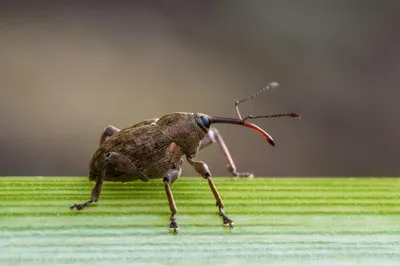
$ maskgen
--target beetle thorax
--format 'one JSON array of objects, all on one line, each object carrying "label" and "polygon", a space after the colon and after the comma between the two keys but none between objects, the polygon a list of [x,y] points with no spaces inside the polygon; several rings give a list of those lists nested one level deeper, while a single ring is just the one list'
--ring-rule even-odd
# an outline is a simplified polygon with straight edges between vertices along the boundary
[{"label": "beetle thorax", "polygon": [[156,123],[161,127],[161,131],[169,138],[178,145],[179,145],[184,153],[189,155],[194,153],[198,150],[201,140],[206,136],[206,132],[198,126],[192,113],[173,113],[164,116],[159,119]]}]

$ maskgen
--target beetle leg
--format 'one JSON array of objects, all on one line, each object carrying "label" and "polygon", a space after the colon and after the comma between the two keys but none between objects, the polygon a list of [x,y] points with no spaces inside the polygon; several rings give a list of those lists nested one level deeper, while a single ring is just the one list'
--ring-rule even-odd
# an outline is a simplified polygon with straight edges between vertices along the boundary
[{"label": "beetle leg", "polygon": [[144,182],[146,182],[150,180],[148,176],[147,176],[141,171],[126,157],[115,152],[109,152],[106,156],[100,175],[100,177],[96,180],[96,184],[92,190],[91,196],[91,200],[88,201],[82,204],[73,204],[69,209],[74,209],[81,210],[88,206],[93,202],[97,202],[100,196],[101,190],[106,177],[108,172],[118,172],[123,173],[127,175],[135,176],[136,177]]},{"label": "beetle leg", "polygon": [[[93,194],[97,194],[99,195],[101,190],[102,182],[104,182],[104,180],[100,182],[96,182],[96,184],[92,192],[92,200],[90,200],[82,204],[75,204],[70,207],[71,209],[75,208],[79,210],[81,210],[86,207],[90,205],[93,201],[94,203],[93,197],[94,199]],[[100,145],[104,143],[107,137],[109,137],[119,132],[120,130],[117,128],[111,125],[110,125],[106,127],[103,132],[100,139]],[[103,170],[102,173],[105,173],[105,170]],[[99,197],[98,195],[97,198]]]},{"label": "beetle leg", "polygon": [[227,168],[230,173],[234,176],[239,177],[253,177],[253,174],[248,172],[236,172],[236,167],[233,160],[231,155],[221,135],[217,129],[215,128],[210,128],[207,134],[202,140],[200,144],[200,149],[204,148],[216,142],[219,146],[224,154],[225,157],[227,161]]},{"label": "beetle leg", "polygon": [[167,171],[164,175],[163,179],[166,193],[170,208],[171,211],[170,222],[169,230],[173,231],[175,234],[179,230],[179,226],[176,222],[176,216],[177,210],[174,198],[172,192],[170,188],[170,184],[171,184],[179,178],[181,174],[181,168],[176,168],[178,169],[172,169]]},{"label": "beetle leg", "polygon": [[115,172],[122,173],[129,176],[133,176],[138,178],[139,179],[144,182],[147,182],[151,179],[139,169],[126,157],[125,156],[115,152],[109,152],[106,157],[106,163],[107,163],[112,166],[111,167],[114,173]]},{"label": "beetle leg", "polygon": [[119,132],[121,130],[111,125],[110,125],[106,127],[103,132],[100,139],[100,145],[104,143],[107,137],[109,137]]},{"label": "beetle leg", "polygon": [[194,161],[191,156],[186,156],[188,161],[203,178],[207,179],[211,190],[216,200],[216,206],[218,207],[219,211],[219,215],[222,217],[224,225],[230,227],[228,228],[233,228],[234,224],[232,220],[227,217],[223,211],[224,205],[217,189],[211,177],[210,171],[209,170],[207,164],[201,161]]},{"label": "beetle leg", "polygon": [[91,205],[91,203],[96,202],[98,201],[100,194],[102,186],[104,182],[107,170],[107,167],[109,163],[106,158],[106,160],[101,171],[100,177],[96,180],[96,183],[91,193],[91,200],[84,202],[86,203],[80,204],[74,204],[70,206],[71,211],[73,209],[82,210],[86,207]]}]

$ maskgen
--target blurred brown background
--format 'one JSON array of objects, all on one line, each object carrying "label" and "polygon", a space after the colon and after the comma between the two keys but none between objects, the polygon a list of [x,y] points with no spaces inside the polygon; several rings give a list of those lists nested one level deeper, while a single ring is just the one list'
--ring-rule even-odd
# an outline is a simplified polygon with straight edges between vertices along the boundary
[{"label": "blurred brown background", "polygon": [[[400,176],[400,121],[398,117],[400,56],[400,1],[336,0],[277,0],[207,1],[144,0],[140,1],[64,1],[0,1],[0,145],[2,149],[0,175],[86,175],[89,161],[97,146],[102,129],[109,124],[122,128],[144,119],[156,117],[175,111],[203,112],[212,115],[235,117],[234,101],[254,92],[271,81],[280,82],[280,88],[242,105],[242,114],[265,114],[296,111],[302,114],[302,120],[278,119],[257,121],[258,125],[265,129],[275,138],[276,147],[269,146],[261,136],[246,128],[227,125],[218,126],[240,171],[252,171],[259,176]],[[218,146],[214,145],[201,152],[198,158],[206,161],[214,175],[227,175],[224,159]],[[186,162],[183,175],[198,176]]]}]

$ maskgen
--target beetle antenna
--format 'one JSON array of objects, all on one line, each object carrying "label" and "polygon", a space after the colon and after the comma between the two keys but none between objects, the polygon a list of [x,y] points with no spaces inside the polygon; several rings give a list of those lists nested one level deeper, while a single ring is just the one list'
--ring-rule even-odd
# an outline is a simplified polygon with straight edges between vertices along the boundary
[{"label": "beetle antenna", "polygon": [[283,117],[300,118],[301,116],[299,114],[295,113],[281,113],[283,114],[278,114],[266,115],[256,116],[250,115],[244,118],[243,121],[245,121],[249,119],[269,118]]},{"label": "beetle antenna", "polygon": [[[276,82],[273,82],[264,87],[260,90],[253,94],[241,100],[237,100],[235,103],[235,107],[239,118],[241,121],[242,119],[239,109],[239,104],[248,100],[251,100],[255,98],[265,92],[271,89],[274,89],[278,87],[280,85]],[[246,119],[251,119],[247,117]]]}]

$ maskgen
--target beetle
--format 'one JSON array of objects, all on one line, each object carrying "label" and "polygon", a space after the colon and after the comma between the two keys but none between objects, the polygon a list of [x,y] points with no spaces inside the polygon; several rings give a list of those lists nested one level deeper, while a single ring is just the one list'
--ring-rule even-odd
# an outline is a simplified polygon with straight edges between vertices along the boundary
[{"label": "beetle", "polygon": [[218,142],[224,152],[228,162],[227,169],[233,176],[251,176],[251,173],[238,173],[226,146],[217,130],[210,127],[212,124],[223,123],[239,125],[250,128],[262,135],[271,145],[275,146],[273,138],[265,131],[256,125],[246,121],[252,119],[278,117],[284,117],[301,118],[298,114],[292,113],[257,116],[249,116],[242,118],[239,109],[240,103],[254,98],[266,91],[278,87],[277,83],[273,82],[252,95],[235,102],[236,110],[239,118],[232,118],[213,116],[201,113],[177,112],[167,114],[159,118],[145,120],[121,130],[113,126],[106,127],[100,138],[100,145],[93,155],[89,165],[89,180],[96,181],[91,193],[91,199],[81,204],[72,204],[69,209],[81,210],[99,200],[104,181],[119,182],[127,182],[140,180],[146,182],[152,179],[162,179],[163,181],[171,213],[169,229],[176,233],[179,227],[176,221],[177,209],[170,186],[180,177],[182,171],[183,157],[193,166],[197,173],[207,180],[210,188],[215,198],[219,214],[222,218],[224,225],[233,228],[233,222],[224,212],[224,205],[217,189],[211,177],[210,171],[206,163],[195,159],[198,151],[214,142]]}]

